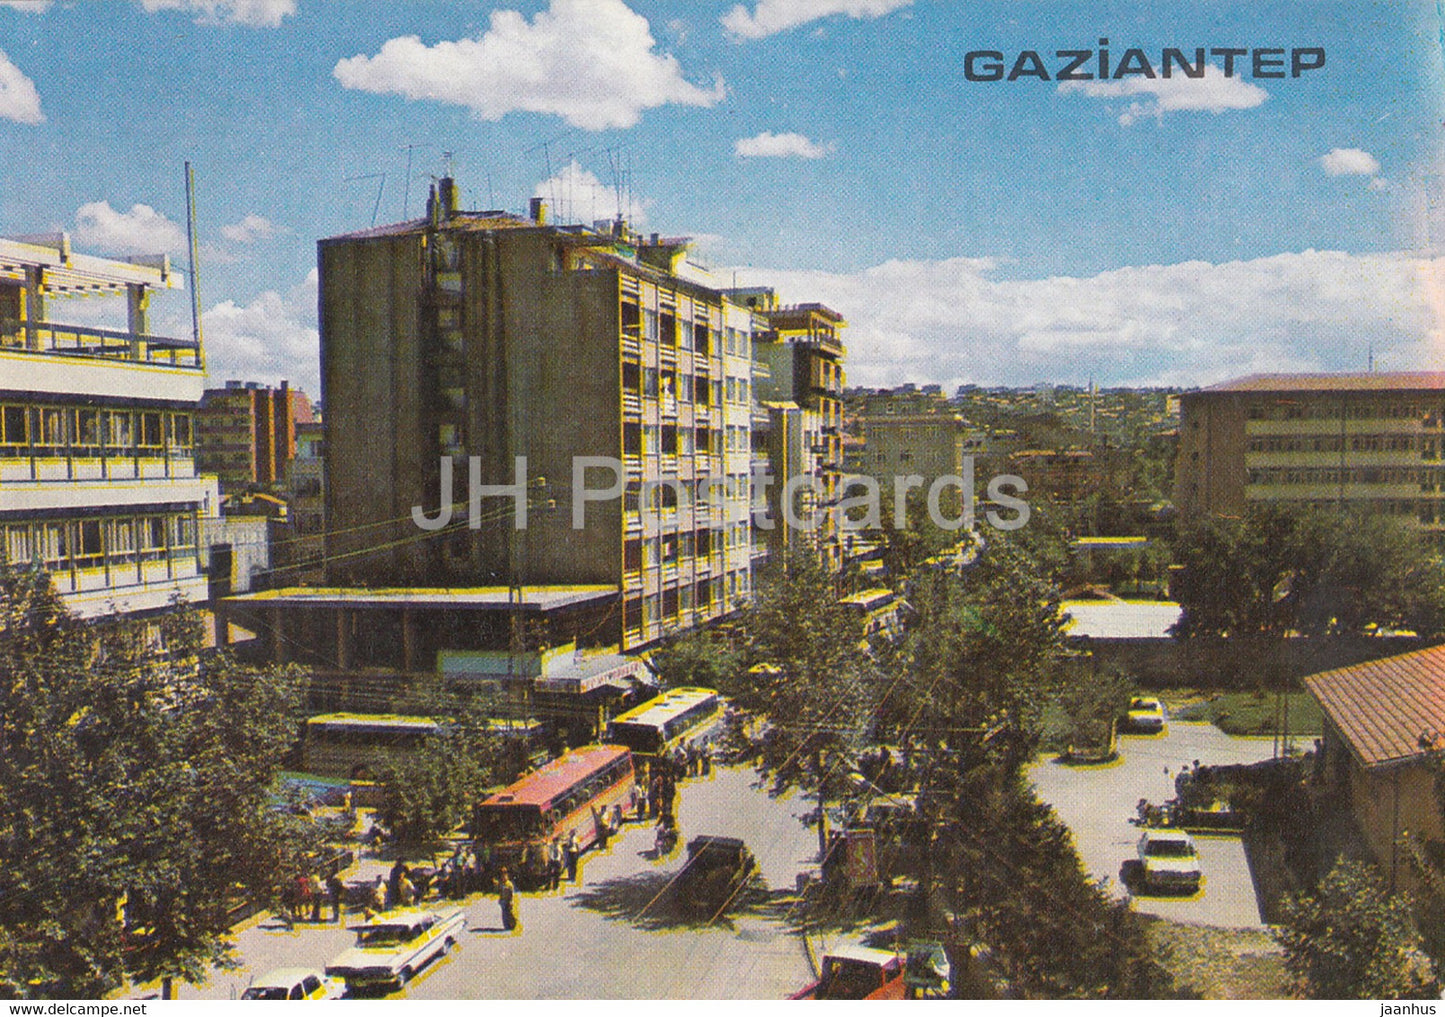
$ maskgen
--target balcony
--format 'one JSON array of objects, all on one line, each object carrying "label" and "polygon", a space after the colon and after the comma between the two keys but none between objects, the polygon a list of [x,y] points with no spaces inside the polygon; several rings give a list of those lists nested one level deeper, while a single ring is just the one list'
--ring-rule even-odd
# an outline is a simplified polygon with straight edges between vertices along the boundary
[{"label": "balcony", "polygon": [[194,340],[165,337],[54,322],[7,319],[0,322],[0,351],[21,352],[194,368],[201,368],[199,346]]}]

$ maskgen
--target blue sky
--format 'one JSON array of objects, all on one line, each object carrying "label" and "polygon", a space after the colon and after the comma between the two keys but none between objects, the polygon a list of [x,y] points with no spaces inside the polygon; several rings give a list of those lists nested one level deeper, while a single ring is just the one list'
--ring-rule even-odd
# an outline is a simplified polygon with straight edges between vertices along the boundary
[{"label": "blue sky", "polygon": [[[92,254],[184,249],[183,161],[195,164],[204,251],[201,282],[210,365],[216,378],[289,379],[316,394],[315,240],[417,212],[448,151],[467,207],[523,210],[533,193],[550,198],[560,218],[587,222],[625,208],[641,230],[698,237],[697,254],[726,279],[777,284],[785,301],[823,300],[849,316],[850,382],[877,385],[904,382],[1204,384],[1256,370],[1359,369],[1372,346],[1383,369],[1445,368],[1444,90],[1438,5],[1431,3],[1084,3],[851,0],[440,2],[305,0],[22,0],[0,4],[0,236],[66,229]],[[1052,80],[1062,49],[1098,49],[1105,36],[1115,64],[1135,46],[1157,67],[1163,47],[1324,48],[1326,65],[1295,77],[1255,79],[1247,59],[1226,79],[1217,56],[1205,78],[969,82],[963,72],[969,51],[1038,52]],[[186,297],[170,293],[158,315],[173,332],[188,330]],[[118,309],[56,305],[51,315],[89,318]]]}]

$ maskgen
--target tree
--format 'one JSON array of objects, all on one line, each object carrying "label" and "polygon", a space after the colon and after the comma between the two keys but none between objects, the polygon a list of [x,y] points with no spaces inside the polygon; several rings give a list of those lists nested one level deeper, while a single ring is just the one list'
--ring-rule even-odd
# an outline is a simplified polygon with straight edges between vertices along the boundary
[{"label": "tree", "polygon": [[469,819],[471,806],[482,798],[488,787],[513,779],[522,767],[525,754],[524,743],[489,729],[481,711],[458,699],[440,711],[441,729],[416,752],[400,756],[379,771],[382,798],[376,815],[402,844],[424,848]]},{"label": "tree", "polygon": [[1427,637],[1445,632],[1445,565],[1423,531],[1409,521],[1380,514],[1298,509],[1267,504],[1252,507],[1242,518],[1210,518],[1180,529],[1175,558],[1183,568],[1175,589],[1184,612],[1175,632],[1180,638],[1211,637],[1276,640],[1294,632],[1311,638],[1359,634],[1371,627],[1409,629]]},{"label": "tree", "polygon": [[299,717],[299,675],[290,671],[260,672],[241,667],[222,654],[201,654],[197,618],[180,608],[151,623],[115,617],[86,625],[66,612],[44,571],[0,564],[0,855],[0,996],[98,998],[125,980],[192,978],[228,956],[232,906],[244,899],[273,900],[278,872],[291,871],[316,844],[301,820],[274,810],[271,790],[279,757],[294,739]]},{"label": "tree", "polygon": [[1285,949],[1287,966],[1308,999],[1438,999],[1441,988],[1432,965],[1421,949],[1421,938],[1414,924],[1408,899],[1387,892],[1380,877],[1365,863],[1341,859],[1313,893],[1287,895],[1282,902],[1283,922],[1274,934]]},{"label": "tree", "polygon": [[739,668],[729,675],[718,672],[719,688],[742,709],[766,719],[757,744],[759,764],[772,777],[775,791],[797,786],[818,798],[820,855],[827,850],[826,806],[845,786],[872,729],[880,687],[877,670],[868,652],[861,619],[839,602],[832,578],[812,551],[804,548],[769,564],[756,579],[754,603],[744,611],[737,626],[743,634],[742,662],[750,669]]}]

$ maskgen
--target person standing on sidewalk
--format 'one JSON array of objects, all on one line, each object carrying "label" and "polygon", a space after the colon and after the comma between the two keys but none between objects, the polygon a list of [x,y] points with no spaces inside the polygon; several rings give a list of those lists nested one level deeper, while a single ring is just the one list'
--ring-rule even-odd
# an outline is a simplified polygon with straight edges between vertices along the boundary
[{"label": "person standing on sidewalk", "polygon": [[503,927],[508,932],[514,931],[518,924],[518,913],[515,888],[509,876],[507,868],[503,867],[500,871],[499,876],[498,895]]},{"label": "person standing on sidewalk", "polygon": [[329,896],[332,912],[332,923],[340,922],[345,888],[344,884],[337,873],[331,873],[326,882],[326,888]]}]

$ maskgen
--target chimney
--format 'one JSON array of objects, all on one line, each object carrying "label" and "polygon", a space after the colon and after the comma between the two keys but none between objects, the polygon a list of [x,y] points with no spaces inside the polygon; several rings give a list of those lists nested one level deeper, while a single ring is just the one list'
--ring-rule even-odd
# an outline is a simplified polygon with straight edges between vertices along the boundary
[{"label": "chimney", "polygon": [[453,217],[459,211],[459,189],[454,178],[449,175],[441,179],[439,184],[440,212],[440,218],[444,221]]},{"label": "chimney", "polygon": [[529,217],[536,225],[541,226],[546,225],[546,214],[547,210],[545,200],[540,197],[532,197],[529,203]]}]

